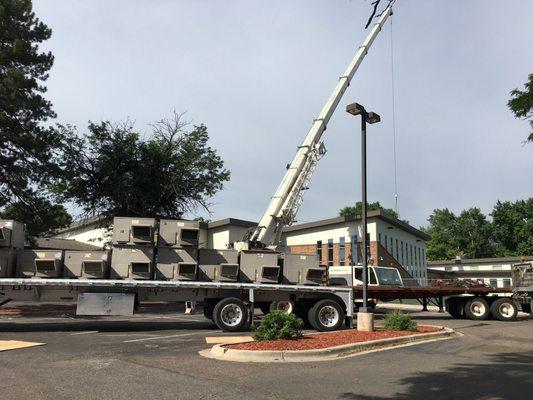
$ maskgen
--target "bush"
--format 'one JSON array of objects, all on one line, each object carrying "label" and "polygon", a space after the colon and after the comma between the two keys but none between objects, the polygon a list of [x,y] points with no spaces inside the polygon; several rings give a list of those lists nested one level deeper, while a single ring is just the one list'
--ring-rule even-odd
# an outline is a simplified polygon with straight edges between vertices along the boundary
[{"label": "bush", "polygon": [[275,339],[295,339],[303,337],[302,331],[303,321],[294,314],[287,314],[284,312],[278,311],[274,311],[265,315],[258,326],[256,327],[254,336],[255,340],[259,341]]},{"label": "bush", "polygon": [[402,330],[417,331],[417,323],[413,320],[411,316],[400,311],[394,311],[393,313],[387,314],[384,321],[385,321],[384,325],[385,329],[392,330]]}]

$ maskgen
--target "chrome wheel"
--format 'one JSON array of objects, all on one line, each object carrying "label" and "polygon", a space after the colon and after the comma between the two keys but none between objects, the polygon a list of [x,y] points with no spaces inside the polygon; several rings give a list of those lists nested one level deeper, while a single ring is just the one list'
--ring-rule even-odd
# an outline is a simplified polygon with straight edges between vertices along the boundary
[{"label": "chrome wheel", "polygon": [[291,301],[277,301],[279,302],[274,302],[273,305],[274,310],[272,311],[277,311],[282,312],[288,314],[292,314],[294,311],[294,303]]},{"label": "chrome wheel", "polygon": [[239,325],[243,318],[243,314],[240,307],[235,304],[226,304],[222,309],[220,314],[223,322],[230,327]]},{"label": "chrome wheel", "polygon": [[318,319],[320,324],[326,327],[332,327],[337,325],[339,321],[340,316],[336,308],[332,306],[328,305],[323,307],[319,310]]}]

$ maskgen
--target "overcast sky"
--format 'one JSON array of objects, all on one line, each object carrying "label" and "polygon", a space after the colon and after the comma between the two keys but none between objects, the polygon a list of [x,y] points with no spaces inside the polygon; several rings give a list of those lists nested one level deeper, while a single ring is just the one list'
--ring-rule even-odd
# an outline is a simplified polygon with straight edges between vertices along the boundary
[{"label": "overcast sky", "polygon": [[[212,199],[212,219],[230,217],[259,220],[296,149],[367,33],[363,28],[370,11],[370,0],[275,0],[209,1],[195,0],[95,1],[34,0],[36,15],[53,29],[53,36],[45,45],[56,57],[47,85],[59,122],[75,124],[83,132],[88,121],[133,119],[138,129],[149,134],[149,123],[171,114],[173,109],[187,112],[187,118],[208,127],[212,146],[218,150],[233,175],[225,190]],[[393,24],[399,206],[400,215],[416,226],[424,225],[433,209],[447,207],[454,211],[476,206],[488,213],[497,200],[515,200],[533,196],[533,144],[523,146],[530,125],[514,118],[506,106],[510,90],[522,86],[533,71],[533,1],[398,0],[395,6]],[[358,71],[323,136],[328,151],[315,172],[297,220],[304,222],[336,216],[341,207],[360,199],[359,121],[344,111],[347,104],[356,101],[381,114],[382,123],[368,127],[368,198],[394,208],[391,58],[391,26],[388,22]]]}]

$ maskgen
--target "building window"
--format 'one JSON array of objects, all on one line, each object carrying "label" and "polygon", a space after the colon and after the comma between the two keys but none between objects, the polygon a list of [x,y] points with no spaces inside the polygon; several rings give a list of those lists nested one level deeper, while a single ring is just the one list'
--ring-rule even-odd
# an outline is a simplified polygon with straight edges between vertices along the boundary
[{"label": "building window", "polygon": [[358,262],[358,258],[357,239],[357,235],[352,235],[351,238],[351,261],[352,265],[356,265]]},{"label": "building window", "polygon": [[381,245],[382,243],[381,233],[378,233],[378,240]]},{"label": "building window", "polygon": [[511,286],[511,279],[507,278],[504,278],[503,281],[503,287],[506,288],[510,288]]},{"label": "building window", "polygon": [[450,272],[454,269],[453,268],[452,266],[446,266],[445,269],[445,271]]},{"label": "building window", "polygon": [[401,264],[404,265],[404,252],[403,241],[400,241],[400,245],[401,257]]},{"label": "building window", "polygon": [[489,285],[494,288],[496,288],[498,285],[498,280],[494,278],[491,278],[489,282]]},{"label": "building window", "polygon": [[422,249],[422,254],[421,265],[424,266],[425,266],[425,251],[426,250]]},{"label": "building window", "polygon": [[318,256],[319,262],[321,265],[322,263],[322,241],[317,241],[316,246],[316,252]]},{"label": "building window", "polygon": [[328,255],[327,253],[328,259],[327,258],[328,263],[328,266],[332,266],[333,264],[333,239],[328,239]]},{"label": "building window", "polygon": [[413,246],[411,243],[410,248],[410,256],[411,264],[414,264],[413,253]]},{"label": "building window", "polygon": [[339,250],[339,262],[341,266],[344,266],[345,264],[345,239],[346,238],[342,237],[338,240],[340,241]]},{"label": "building window", "polygon": [[384,236],[385,240],[385,248],[388,252],[389,248],[389,247],[387,235]]}]

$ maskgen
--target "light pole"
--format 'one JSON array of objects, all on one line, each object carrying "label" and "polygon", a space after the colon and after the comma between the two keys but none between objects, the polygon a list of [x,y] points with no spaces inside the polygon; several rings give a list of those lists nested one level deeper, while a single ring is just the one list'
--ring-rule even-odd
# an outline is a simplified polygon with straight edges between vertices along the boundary
[{"label": "light pole", "polygon": [[[380,116],[373,112],[367,112],[363,106],[357,103],[353,103],[346,106],[346,111],[354,116],[361,115],[361,166],[362,198],[362,239],[363,277],[363,307],[359,309],[358,316],[358,330],[373,330],[373,315],[368,312],[367,292],[368,288],[368,267],[367,263],[368,258],[367,245],[367,184],[366,179],[367,175],[366,168],[366,123],[373,124],[381,121]],[[360,321],[360,313],[364,313],[361,317]],[[360,322],[362,326],[360,328]]]}]

